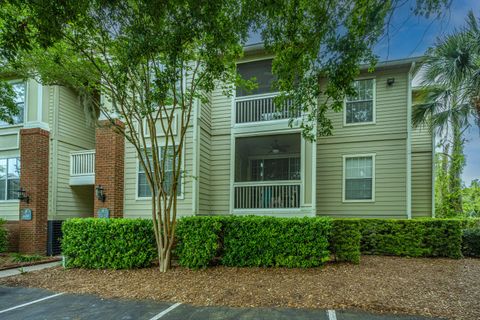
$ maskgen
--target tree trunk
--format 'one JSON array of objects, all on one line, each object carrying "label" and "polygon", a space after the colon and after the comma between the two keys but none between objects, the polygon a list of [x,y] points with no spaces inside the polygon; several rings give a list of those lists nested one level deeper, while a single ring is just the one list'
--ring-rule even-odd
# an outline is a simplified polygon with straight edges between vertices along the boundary
[{"label": "tree trunk", "polygon": [[461,175],[465,164],[464,153],[463,154],[464,142],[462,135],[461,129],[455,121],[453,124],[453,133],[452,156],[449,175],[449,190],[450,194],[449,198],[451,214],[455,216],[463,214],[462,201],[462,182]]}]

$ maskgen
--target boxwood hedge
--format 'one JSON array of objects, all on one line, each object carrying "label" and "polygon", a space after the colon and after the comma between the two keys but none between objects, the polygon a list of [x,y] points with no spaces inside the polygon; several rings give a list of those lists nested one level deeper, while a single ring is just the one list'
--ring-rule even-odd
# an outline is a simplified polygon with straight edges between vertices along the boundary
[{"label": "boxwood hedge", "polygon": [[143,219],[113,219],[77,218],[65,221],[62,226],[63,235],[62,244],[62,252],[66,259],[66,263],[67,267],[76,267],[96,269],[122,269],[146,267],[150,265],[157,255],[155,240],[153,229],[152,221]]}]

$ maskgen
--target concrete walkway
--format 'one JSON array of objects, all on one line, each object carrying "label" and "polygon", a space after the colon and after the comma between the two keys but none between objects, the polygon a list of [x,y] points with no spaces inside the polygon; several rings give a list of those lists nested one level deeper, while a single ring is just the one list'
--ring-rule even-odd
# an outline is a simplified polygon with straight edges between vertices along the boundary
[{"label": "concrete walkway", "polygon": [[36,271],[48,268],[50,268],[59,266],[63,265],[61,261],[54,261],[56,262],[52,262],[34,265],[31,266],[21,267],[14,268],[0,271],[0,278],[12,276],[21,274],[22,273],[27,272]]},{"label": "concrete walkway", "polygon": [[91,295],[85,295],[57,293],[41,289],[25,288],[0,287],[0,319],[5,320],[41,319],[50,320],[62,319],[67,320],[96,320],[119,319],[126,320],[130,319],[159,320],[204,320],[208,319],[219,320],[252,320],[256,319],[267,320],[293,320],[297,319],[308,320],[420,320],[434,319],[414,316],[380,315],[361,312],[310,309],[272,308],[237,308],[212,306],[202,307],[169,302],[160,302],[141,300],[104,299]]}]

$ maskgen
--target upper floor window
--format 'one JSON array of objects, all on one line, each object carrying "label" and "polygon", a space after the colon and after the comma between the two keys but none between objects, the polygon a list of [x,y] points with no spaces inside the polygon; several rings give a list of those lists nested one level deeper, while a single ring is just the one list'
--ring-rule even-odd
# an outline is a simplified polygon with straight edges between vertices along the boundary
[{"label": "upper floor window", "polygon": [[357,156],[344,156],[344,197],[343,201],[374,201],[374,182],[375,160],[375,155],[359,155]]},{"label": "upper floor window", "polygon": [[268,93],[272,92],[272,88],[273,82],[275,78],[272,72],[272,59],[265,59],[267,60],[262,60],[237,64],[237,72],[241,75],[243,79],[248,80],[255,78],[258,87],[253,90],[246,90],[243,88],[236,88],[236,97],[251,95],[261,94]]},{"label": "upper floor window", "polygon": [[344,123],[347,125],[358,124],[366,124],[375,122],[375,79],[363,79],[355,81],[353,85],[357,94],[353,96],[347,96],[345,104],[345,119]]},{"label": "upper floor window", "polygon": [[[24,123],[25,103],[26,91],[26,87],[24,82],[18,82],[13,84],[12,85],[13,89],[16,95],[14,99],[15,102],[17,106],[19,112],[17,115],[13,116],[13,123],[14,125]],[[7,125],[9,124],[3,121],[0,121],[0,125]]]},{"label": "upper floor window", "polygon": [[20,187],[20,158],[16,157],[17,158],[0,159],[0,200],[16,200],[18,197],[18,191]]},{"label": "upper floor window", "polygon": [[[145,171],[139,162],[138,168],[137,187],[137,198],[149,198],[152,196],[150,188],[147,179]],[[167,155],[168,159],[166,159],[165,164],[165,169],[164,188],[168,191],[171,187],[173,180],[173,160],[172,162],[173,154],[173,148],[169,147],[167,151]],[[182,171],[178,177],[177,194],[182,194]],[[164,152],[164,147],[161,147],[158,155],[160,158],[160,162]],[[149,160],[152,161],[152,159]]]}]

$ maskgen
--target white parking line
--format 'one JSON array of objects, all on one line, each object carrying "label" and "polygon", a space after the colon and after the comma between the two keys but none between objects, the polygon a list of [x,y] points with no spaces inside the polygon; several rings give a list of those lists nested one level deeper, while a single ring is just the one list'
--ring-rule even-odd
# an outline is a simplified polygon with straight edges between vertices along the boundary
[{"label": "white parking line", "polygon": [[335,310],[327,310],[327,313],[329,320],[337,320],[336,314]]},{"label": "white parking line", "polygon": [[51,295],[43,298],[26,303],[16,306],[6,309],[0,311],[0,314],[13,310],[27,306],[33,304],[49,299],[65,294],[63,293],[59,293],[57,294]]},{"label": "white parking line", "polygon": [[181,303],[176,303],[174,304],[168,308],[151,318],[150,320],[157,320],[159,319],[177,307],[181,305]]}]

